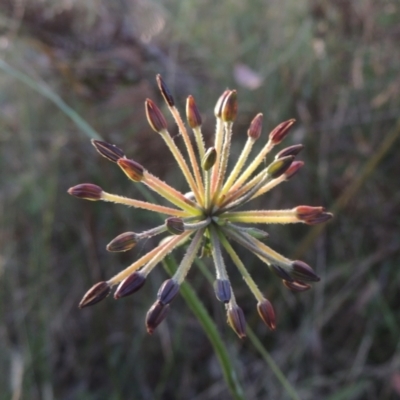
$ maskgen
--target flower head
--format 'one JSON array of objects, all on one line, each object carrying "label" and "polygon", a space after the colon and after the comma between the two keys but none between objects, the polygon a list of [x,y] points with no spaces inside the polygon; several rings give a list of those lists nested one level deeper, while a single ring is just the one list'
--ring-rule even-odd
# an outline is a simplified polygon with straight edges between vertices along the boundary
[{"label": "flower head", "polygon": [[238,269],[256,300],[257,309],[261,318],[272,331],[276,325],[274,308],[256,284],[230,243],[236,242],[252,252],[278,276],[286,287],[297,292],[309,289],[310,284],[320,279],[309,265],[301,261],[287,259],[262,242],[267,232],[247,225],[255,224],[294,223],[316,224],[328,221],[333,216],[322,207],[300,206],[285,210],[265,210],[239,211],[239,207],[264,194],[279,184],[290,179],[303,166],[303,162],[295,160],[295,156],[302,150],[303,145],[294,145],[281,150],[267,167],[263,166],[263,162],[270,151],[286,137],[295,121],[291,119],[280,124],[269,134],[268,139],[256,156],[248,161],[249,156],[255,142],[261,138],[263,114],[256,115],[247,131],[247,141],[233,169],[228,173],[227,169],[232,135],[232,126],[238,111],[236,90],[225,90],[214,108],[217,121],[214,145],[206,150],[201,130],[201,116],[193,97],[189,96],[186,107],[187,121],[193,132],[193,140],[189,134],[176,107],[172,96],[161,76],[157,76],[157,82],[168,107],[178,126],[187,151],[188,161],[183,155],[170,135],[165,117],[155,103],[149,99],[145,101],[146,114],[151,128],[160,135],[175,158],[189,187],[188,195],[180,192],[150,173],[140,164],[126,157],[123,151],[114,145],[93,139],[92,144],[102,156],[117,164],[130,180],[138,184],[143,184],[166,199],[172,206],[164,206],[111,194],[94,184],[81,184],[69,189],[69,194],[84,199],[95,201],[102,200],[126,205],[162,214],[167,217],[163,224],[141,233],[127,232],[120,234],[108,244],[107,251],[128,251],[141,240],[167,232],[167,237],[156,247],[109,280],[97,283],[85,295],[79,305],[80,308],[95,304],[108,296],[113,287],[118,286],[113,297],[118,299],[136,292],[145,284],[147,276],[172,250],[183,244],[188,244],[185,254],[173,276],[162,284],[158,292],[157,299],[148,312],[146,318],[147,329],[150,334],[166,317],[171,304],[197,256],[210,255],[214,261],[216,277],[214,287],[216,296],[226,307],[228,323],[241,339],[245,336],[245,317],[235,298],[226,268],[222,250],[224,249]]}]

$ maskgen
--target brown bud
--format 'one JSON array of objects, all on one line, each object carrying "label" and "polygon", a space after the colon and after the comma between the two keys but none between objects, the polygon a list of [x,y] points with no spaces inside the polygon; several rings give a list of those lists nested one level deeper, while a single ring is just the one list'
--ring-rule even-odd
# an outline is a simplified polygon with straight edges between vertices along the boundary
[{"label": "brown bud", "polygon": [[291,281],[289,282],[294,281],[294,280],[287,271],[283,268],[277,265],[271,264],[270,267],[273,272],[279,277],[284,280]]},{"label": "brown bud", "polygon": [[133,248],[137,244],[138,240],[138,236],[136,233],[132,232],[126,232],[121,234],[116,237],[107,245],[106,249],[111,252],[122,252],[127,251]]},{"label": "brown bud", "polygon": [[253,119],[250,124],[249,128],[247,132],[248,136],[254,140],[256,140],[260,137],[262,130],[263,113],[258,113]]},{"label": "brown bud", "polygon": [[202,119],[194,99],[193,96],[190,95],[187,100],[186,107],[186,113],[187,119],[189,126],[193,129],[202,125]]},{"label": "brown bud", "polygon": [[269,139],[276,145],[280,143],[287,135],[289,131],[289,130],[294,123],[296,119],[290,119],[290,120],[283,122],[276,127],[269,135]]},{"label": "brown bud", "polygon": [[217,155],[217,153],[215,147],[208,148],[201,162],[201,167],[202,165],[203,170],[207,171],[211,169],[214,165],[216,161]]},{"label": "brown bud", "polygon": [[300,220],[310,225],[313,225],[325,222],[331,219],[334,216],[330,213],[325,212],[325,208],[323,207],[301,206],[295,208],[297,216]]},{"label": "brown bud", "polygon": [[100,154],[104,157],[113,162],[117,162],[118,160],[119,159],[124,157],[124,155],[123,151],[114,145],[111,144],[103,141],[97,140],[92,139],[92,143],[95,148],[99,154]]},{"label": "brown bud", "polygon": [[292,163],[286,171],[284,175],[285,175],[285,179],[287,180],[294,176],[304,165],[304,162],[300,161],[293,161]]},{"label": "brown bud", "polygon": [[286,172],[292,163],[294,159],[294,156],[288,156],[281,158],[274,161],[267,167],[267,172],[271,177],[272,178],[277,178]]},{"label": "brown bud", "polygon": [[130,295],[136,292],[142,288],[146,281],[146,277],[139,272],[135,271],[120,283],[115,293],[114,294],[114,298],[117,299]]},{"label": "brown bud", "polygon": [[223,104],[230,91],[228,88],[227,90],[225,90],[219,98],[216,104],[214,109],[214,113],[217,118],[221,118],[221,113]]},{"label": "brown bud", "polygon": [[309,290],[311,287],[311,285],[305,283],[300,281],[294,281],[290,282],[285,280],[283,280],[283,284],[288,288],[294,292],[301,292]]},{"label": "brown bud", "polygon": [[70,188],[68,191],[69,194],[78,198],[83,199],[94,201],[96,201],[101,199],[101,195],[103,190],[98,186],[93,184],[87,183],[83,184],[80,184]]},{"label": "brown bud", "polygon": [[152,100],[148,99],[145,102],[145,107],[147,119],[150,125],[153,130],[159,133],[167,130],[167,123],[165,118],[160,110],[155,104]]},{"label": "brown bud", "polygon": [[164,281],[159,290],[157,296],[158,301],[162,304],[165,305],[170,304],[175,297],[176,297],[179,292],[180,286],[176,281],[172,279],[167,279],[169,280]]},{"label": "brown bud", "polygon": [[285,148],[276,154],[275,159],[278,159],[287,156],[291,155],[295,156],[299,154],[304,148],[305,147],[301,144],[296,144],[298,145],[293,145]]},{"label": "brown bud", "polygon": [[233,90],[228,93],[228,94],[224,100],[221,110],[221,119],[225,122],[233,122],[236,118],[238,110],[237,94],[237,90]]},{"label": "brown bud", "polygon": [[147,333],[152,334],[156,328],[166,317],[170,307],[169,305],[163,305],[160,301],[156,301],[149,310],[146,316],[146,321]]},{"label": "brown bud", "polygon": [[235,305],[229,305],[227,311],[227,322],[239,337],[239,338],[243,339],[246,335],[245,330],[246,332],[246,323],[243,311],[239,306]]},{"label": "brown bud", "polygon": [[224,303],[228,303],[230,301],[231,297],[231,286],[229,281],[225,279],[217,279],[214,283],[214,288],[216,296],[218,300]]},{"label": "brown bud", "polygon": [[311,282],[316,282],[320,281],[320,278],[316,275],[314,271],[309,265],[302,261],[297,260],[292,262],[292,266],[293,270],[292,269],[291,275],[296,279],[298,279],[302,281]]},{"label": "brown bud", "polygon": [[165,222],[168,232],[174,235],[178,235],[182,234],[185,230],[184,223],[182,219],[177,217],[170,217],[165,220]]},{"label": "brown bud", "polygon": [[164,80],[163,79],[160,74],[157,74],[156,78],[158,86],[167,104],[171,107],[173,107],[175,103],[172,95]]},{"label": "brown bud", "polygon": [[143,166],[136,162],[132,160],[124,158],[122,158],[117,161],[117,163],[119,166],[124,172],[128,177],[130,179],[135,182],[140,182],[143,178],[144,169]]},{"label": "brown bud", "polygon": [[258,302],[257,307],[258,312],[260,316],[264,322],[271,330],[275,330],[276,326],[276,322],[275,313],[272,305],[269,300],[265,299],[265,298]]},{"label": "brown bud", "polygon": [[109,295],[111,289],[108,283],[104,281],[101,281],[96,284],[90,289],[88,290],[84,296],[79,304],[79,308],[82,308],[93,305],[99,302]]}]

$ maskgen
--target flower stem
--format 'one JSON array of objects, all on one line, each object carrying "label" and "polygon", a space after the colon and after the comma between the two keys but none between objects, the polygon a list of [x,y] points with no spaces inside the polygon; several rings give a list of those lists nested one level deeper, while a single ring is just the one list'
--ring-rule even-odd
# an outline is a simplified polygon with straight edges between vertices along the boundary
[{"label": "flower stem", "polygon": [[[245,400],[243,390],[239,381],[231,359],[230,360],[228,351],[213,321],[202,303],[190,285],[185,281],[181,286],[181,294],[198,320],[199,320],[207,336],[211,343],[219,361],[226,383],[232,395],[233,399],[238,400]],[[165,268],[169,274],[173,274],[176,266],[171,257],[166,257],[163,262]]]}]

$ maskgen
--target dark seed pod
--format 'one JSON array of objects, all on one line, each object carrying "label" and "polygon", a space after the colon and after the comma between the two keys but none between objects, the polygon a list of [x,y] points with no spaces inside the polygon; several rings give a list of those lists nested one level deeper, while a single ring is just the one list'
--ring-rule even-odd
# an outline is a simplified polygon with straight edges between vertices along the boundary
[{"label": "dark seed pod", "polygon": [[130,295],[138,291],[142,288],[146,281],[146,277],[139,272],[136,271],[130,275],[120,283],[115,293],[114,294],[114,298],[117,299]]},{"label": "dark seed pod", "polygon": [[231,297],[231,286],[229,281],[225,279],[217,279],[214,283],[214,288],[216,296],[218,300],[224,303],[228,303],[230,301]]},{"label": "dark seed pod", "polygon": [[99,302],[109,295],[111,289],[108,283],[104,281],[101,281],[96,284],[90,289],[88,290],[84,296],[79,304],[79,308],[82,308],[93,305]]},{"label": "dark seed pod", "polygon": [[172,279],[167,279],[169,280],[164,281],[159,290],[157,296],[158,301],[162,304],[165,305],[170,304],[175,297],[176,297],[179,292],[180,286],[176,281]]},{"label": "dark seed pod", "polygon": [[152,334],[157,327],[166,317],[169,311],[170,306],[168,305],[163,305],[160,301],[156,301],[149,310],[146,316],[146,321],[147,333]]}]

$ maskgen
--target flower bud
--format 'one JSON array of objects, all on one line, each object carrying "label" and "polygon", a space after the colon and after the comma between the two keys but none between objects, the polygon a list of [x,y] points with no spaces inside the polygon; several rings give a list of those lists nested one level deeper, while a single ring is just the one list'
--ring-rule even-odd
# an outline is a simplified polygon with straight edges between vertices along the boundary
[{"label": "flower bud", "polygon": [[158,86],[167,104],[171,107],[173,107],[175,104],[173,97],[169,89],[160,74],[157,74],[156,78]]},{"label": "flower bud", "polygon": [[167,123],[165,118],[160,110],[155,104],[152,100],[148,99],[145,102],[145,107],[147,119],[150,125],[153,130],[159,133],[167,130]]},{"label": "flower bud", "polygon": [[109,295],[111,289],[108,283],[104,281],[101,281],[96,284],[90,289],[88,290],[84,296],[79,304],[79,308],[82,308],[93,305],[99,302]]},{"label": "flower bud", "polygon": [[293,270],[292,269],[291,275],[296,279],[298,279],[302,281],[311,282],[316,282],[320,281],[320,279],[309,265],[302,261],[297,260],[292,262],[292,266]]},{"label": "flower bud", "polygon": [[104,190],[98,186],[93,184],[87,183],[83,184],[80,184],[70,188],[68,191],[69,194],[78,198],[83,199],[94,201],[97,201],[101,199],[102,191]]},{"label": "flower bud", "polygon": [[185,230],[184,223],[182,219],[177,217],[170,217],[165,220],[165,222],[168,232],[174,235],[178,235],[182,234]]},{"label": "flower bud", "polygon": [[301,144],[296,144],[298,145],[293,145],[285,148],[276,154],[275,159],[278,159],[287,156],[291,155],[295,156],[301,152],[304,148],[305,147]]},{"label": "flower bud", "polygon": [[247,132],[248,137],[252,138],[254,141],[258,139],[260,137],[262,130],[263,113],[258,113],[253,119],[250,124],[250,126]]},{"label": "flower bud", "polygon": [[306,224],[313,225],[325,222],[333,218],[333,214],[325,212],[325,208],[323,207],[301,206],[295,207],[296,214],[298,219],[306,223]]},{"label": "flower bud", "polygon": [[289,281],[283,280],[283,284],[289,289],[294,292],[301,292],[309,290],[311,287],[311,285],[305,283],[300,281]]},{"label": "flower bud", "polygon": [[214,109],[214,113],[217,118],[221,118],[221,113],[223,104],[230,91],[228,88],[227,90],[225,90],[219,98],[216,104]]},{"label": "flower bud", "polygon": [[286,171],[284,175],[286,180],[290,179],[292,177],[304,166],[304,162],[300,161],[293,161],[292,163]]},{"label": "flower bud", "polygon": [[289,131],[289,130],[294,123],[296,119],[290,119],[290,120],[283,122],[276,127],[269,135],[269,139],[276,145],[280,143],[287,135]]},{"label": "flower bud", "polygon": [[262,300],[258,302],[257,307],[258,312],[260,316],[264,322],[271,330],[275,330],[276,326],[276,324],[275,313],[272,304],[265,298],[263,298]]},{"label": "flower bud", "polygon": [[190,95],[187,100],[186,107],[186,113],[187,119],[189,126],[193,129],[199,127],[202,123],[202,119],[194,99],[193,96]]},{"label": "flower bud", "polygon": [[132,160],[124,158],[122,158],[117,161],[117,163],[119,166],[128,177],[130,179],[135,182],[140,182],[143,178],[144,168],[138,163]]},{"label": "flower bud", "polygon": [[203,158],[201,163],[203,170],[207,171],[211,169],[214,165],[216,161],[217,155],[216,149],[214,147],[210,147],[206,152]]},{"label": "flower bud", "polygon": [[164,306],[161,302],[157,301],[156,301],[149,310],[146,316],[146,321],[147,333],[152,334],[156,328],[166,317],[169,311],[170,307],[168,304]]},{"label": "flower bud", "polygon": [[239,337],[239,338],[243,339],[246,335],[245,330],[246,332],[246,323],[243,311],[239,306],[235,305],[229,305],[227,311],[227,322]]},{"label": "flower bud", "polygon": [[132,232],[126,232],[121,234],[116,237],[107,245],[106,249],[111,252],[122,252],[127,251],[133,248],[137,244],[138,240],[138,236],[136,233]]},{"label": "flower bud", "polygon": [[230,282],[226,279],[217,279],[214,283],[214,288],[216,296],[218,300],[224,303],[228,303],[230,301],[231,297],[231,287]]},{"label": "flower bud", "polygon": [[180,286],[174,279],[169,279],[165,281],[164,281],[159,290],[157,296],[158,301],[162,304],[165,305],[170,304],[175,297],[176,297],[179,292]]},{"label": "flower bud", "polygon": [[136,292],[142,288],[146,281],[146,277],[139,272],[135,271],[121,282],[118,287],[114,294],[114,298],[117,299],[130,295]]},{"label": "flower bud", "polygon": [[274,161],[267,167],[267,172],[273,179],[277,178],[283,174],[285,173],[292,163],[294,159],[294,156],[288,156],[281,158]]},{"label": "flower bud", "polygon": [[97,140],[92,139],[92,143],[95,148],[99,154],[111,161],[116,163],[119,159],[124,157],[124,155],[123,151],[114,145],[111,144],[103,141]]},{"label": "flower bud", "polygon": [[225,122],[232,122],[236,119],[238,108],[237,95],[237,91],[235,90],[231,90],[225,98],[221,109],[221,119]]}]

